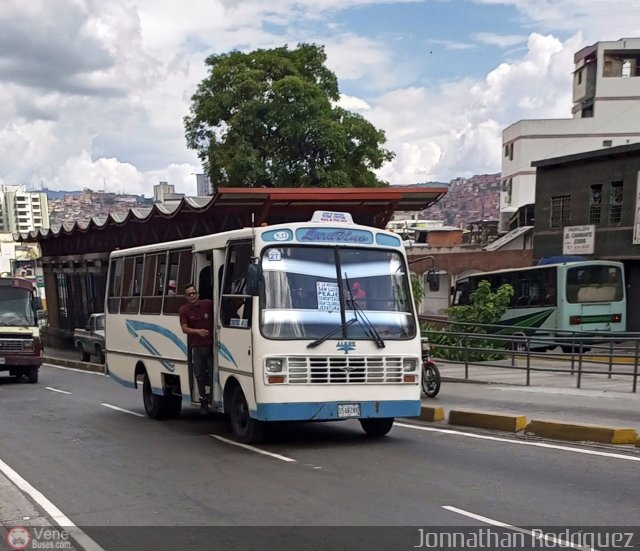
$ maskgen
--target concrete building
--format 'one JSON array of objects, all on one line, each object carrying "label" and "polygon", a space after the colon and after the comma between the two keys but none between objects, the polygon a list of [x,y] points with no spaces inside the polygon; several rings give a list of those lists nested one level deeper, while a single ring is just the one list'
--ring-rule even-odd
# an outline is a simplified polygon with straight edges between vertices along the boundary
[{"label": "concrete building", "polygon": [[184,198],[184,194],[176,193],[175,190],[175,186],[171,185],[166,182],[161,181],[159,184],[153,186],[153,203],[179,202]]},{"label": "concrete building", "polygon": [[557,255],[577,255],[589,259],[617,260],[624,264],[627,287],[627,331],[640,332],[640,143],[636,143],[534,162],[537,169],[537,191],[535,207],[537,214],[535,222],[533,252],[534,260]]},{"label": "concrete building", "polygon": [[196,174],[197,186],[197,196],[209,196],[213,194],[213,190],[211,182],[207,174]]},{"label": "concrete building", "polygon": [[528,219],[522,224],[518,222],[517,210],[535,202],[536,192],[536,169],[530,165],[535,161],[589,151],[640,142],[640,38],[626,38],[615,41],[603,41],[584,48],[574,55],[575,69],[573,75],[573,106],[571,119],[520,120],[503,131],[502,179],[500,197],[500,230],[507,231],[521,225],[531,225],[532,220]]},{"label": "concrete building", "polygon": [[0,195],[0,231],[15,234],[41,229],[46,229],[50,228],[47,195],[43,192],[27,192],[24,186],[8,186],[3,186]]}]

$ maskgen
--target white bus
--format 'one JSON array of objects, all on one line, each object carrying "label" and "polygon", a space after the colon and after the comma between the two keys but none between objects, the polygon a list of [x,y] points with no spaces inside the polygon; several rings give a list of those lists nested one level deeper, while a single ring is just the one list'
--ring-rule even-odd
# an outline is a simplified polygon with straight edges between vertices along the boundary
[{"label": "white bus", "polygon": [[[211,384],[213,410],[228,413],[236,439],[243,442],[259,441],[268,422],[358,419],[365,433],[379,437],[390,431],[394,418],[420,415],[420,338],[404,248],[399,237],[387,231],[353,224],[349,213],[316,212],[310,222],[242,229],[168,243],[111,252],[106,301],[106,340],[108,371],[111,377],[129,388],[142,384],[144,408],[150,418],[177,416],[183,405],[197,405],[200,398],[189,363],[186,339],[181,330],[177,311],[186,301],[183,288],[193,281],[202,298],[214,299],[214,365]],[[169,282],[176,286],[177,294],[168,291]]]}]

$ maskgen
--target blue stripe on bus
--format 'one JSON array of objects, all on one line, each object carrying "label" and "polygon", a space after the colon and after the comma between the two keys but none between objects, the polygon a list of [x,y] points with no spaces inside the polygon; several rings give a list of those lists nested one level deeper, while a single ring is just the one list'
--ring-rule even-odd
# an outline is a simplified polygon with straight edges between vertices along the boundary
[{"label": "blue stripe on bus", "polygon": [[237,368],[238,366],[230,350],[221,342],[218,343],[218,348],[221,355],[227,360],[233,363],[233,365]]},{"label": "blue stripe on bus", "polygon": [[394,401],[350,401],[328,402],[290,403],[263,403],[257,404],[257,411],[251,411],[252,417],[265,421],[291,421],[340,420],[345,418],[338,417],[338,404],[349,404],[356,403],[360,405],[360,418],[418,417],[421,412],[421,400],[396,400]]},{"label": "blue stripe on bus", "polygon": [[122,385],[129,388],[136,388],[136,386],[135,382],[124,379],[116,375],[111,371],[109,371],[108,376],[110,377],[117,382]]},{"label": "blue stripe on bus", "polygon": [[126,319],[126,326],[129,332],[134,338],[138,338],[140,345],[153,355],[159,358],[160,363],[172,374],[176,368],[176,364],[166,359],[162,359],[159,350],[143,335],[139,334],[139,331],[148,331],[157,333],[171,340],[186,356],[187,354],[187,347],[182,338],[181,338],[167,328],[160,325],[143,321]]}]

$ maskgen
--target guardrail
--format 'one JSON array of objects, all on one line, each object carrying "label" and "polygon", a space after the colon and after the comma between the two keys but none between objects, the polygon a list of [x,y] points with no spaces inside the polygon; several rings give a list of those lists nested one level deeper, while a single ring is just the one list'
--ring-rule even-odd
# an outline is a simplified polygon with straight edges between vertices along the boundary
[{"label": "guardrail", "polygon": [[470,379],[471,368],[475,376],[488,368],[525,371],[525,385],[530,386],[532,373],[539,372],[559,373],[576,375],[575,388],[582,388],[584,375],[604,376],[609,379],[616,377],[629,378],[632,392],[637,392],[640,373],[640,333],[596,333],[540,330],[533,328],[519,328],[504,325],[468,324],[449,322],[443,330],[439,328],[423,328],[422,333],[431,342],[431,355],[446,364],[464,366],[464,379]]}]

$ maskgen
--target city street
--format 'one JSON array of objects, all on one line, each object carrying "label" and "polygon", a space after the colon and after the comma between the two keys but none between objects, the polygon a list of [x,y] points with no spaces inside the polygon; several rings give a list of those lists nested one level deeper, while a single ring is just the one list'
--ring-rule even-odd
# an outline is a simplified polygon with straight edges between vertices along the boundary
[{"label": "city street", "polygon": [[234,442],[222,416],[201,417],[196,410],[187,410],[179,420],[159,422],[145,418],[140,391],[125,389],[104,376],[44,366],[37,385],[18,384],[7,378],[0,379],[0,459],[106,550],[111,537],[103,527],[128,526],[479,526],[503,523],[517,527],[543,527],[630,526],[638,523],[639,457],[635,450],[524,439],[510,435],[399,421],[386,439],[366,439],[357,422],[309,424],[286,427],[266,445],[240,447]]}]

